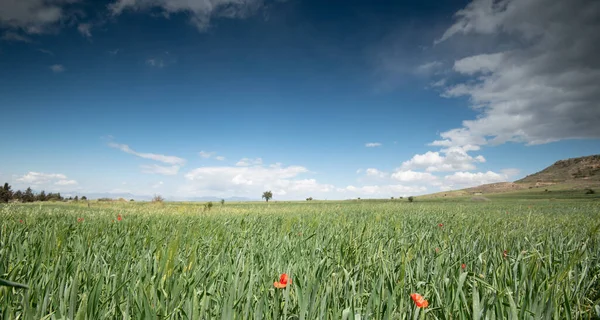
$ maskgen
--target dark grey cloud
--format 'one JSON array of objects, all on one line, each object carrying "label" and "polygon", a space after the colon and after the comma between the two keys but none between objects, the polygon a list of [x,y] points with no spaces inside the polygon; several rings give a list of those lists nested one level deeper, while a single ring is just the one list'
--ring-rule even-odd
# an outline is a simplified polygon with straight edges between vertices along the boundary
[{"label": "dark grey cloud", "polygon": [[453,71],[470,78],[467,82],[456,83],[445,88],[443,95],[447,97],[465,96],[470,98],[473,107],[482,112],[477,119],[463,121],[462,127],[450,130],[441,134],[442,140],[435,141],[431,145],[441,146],[480,145],[490,143],[521,142],[529,144],[539,144],[566,139],[589,138],[600,138],[600,48],[600,1],[590,0],[550,1],[540,0],[475,0],[466,7],[456,13],[456,22],[435,42],[439,45],[473,35],[481,37],[502,37],[511,39],[511,48],[468,56],[454,62]]},{"label": "dark grey cloud", "polygon": [[113,15],[120,15],[123,11],[130,10],[134,11],[147,10],[158,7],[166,18],[171,14],[182,13],[189,15],[191,23],[201,31],[205,31],[210,25],[211,19],[216,17],[235,18],[245,18],[255,13],[264,6],[264,0],[117,0],[110,4],[109,8]]}]

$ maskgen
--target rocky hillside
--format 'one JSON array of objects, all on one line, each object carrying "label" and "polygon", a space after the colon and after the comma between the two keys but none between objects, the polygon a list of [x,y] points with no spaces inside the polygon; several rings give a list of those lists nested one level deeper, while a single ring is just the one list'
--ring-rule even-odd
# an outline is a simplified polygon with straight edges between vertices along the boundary
[{"label": "rocky hillside", "polygon": [[584,157],[565,159],[567,160],[559,160],[552,165],[537,173],[529,175],[522,179],[514,182],[519,183],[558,183],[567,182],[580,179],[585,180],[600,181],[600,155],[593,155]]}]

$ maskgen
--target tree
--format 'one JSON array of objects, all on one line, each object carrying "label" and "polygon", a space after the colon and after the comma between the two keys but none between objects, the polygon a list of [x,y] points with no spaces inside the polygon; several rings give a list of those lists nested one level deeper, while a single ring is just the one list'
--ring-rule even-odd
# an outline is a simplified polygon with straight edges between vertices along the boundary
[{"label": "tree", "polygon": [[222,206],[225,204],[225,200],[223,199],[222,198],[220,202]]},{"label": "tree", "polygon": [[159,195],[155,195],[152,200],[152,202],[157,203],[161,203],[165,200],[164,199],[163,197]]},{"label": "tree", "polygon": [[78,200],[79,202],[79,197],[76,195],[73,200],[77,202]]},{"label": "tree", "polygon": [[29,187],[28,187],[25,192],[23,196],[23,202],[31,202],[35,201],[35,197],[31,188]]},{"label": "tree", "polygon": [[37,196],[37,200],[40,201],[46,201],[47,199],[47,198],[46,194],[44,190],[42,190]]},{"label": "tree", "polygon": [[2,188],[0,188],[0,203],[6,203],[10,201],[12,199],[13,195],[11,188],[11,186],[7,183],[6,182]]},{"label": "tree", "polygon": [[414,200],[413,196],[410,196],[407,198],[409,202],[413,202]]},{"label": "tree", "polygon": [[23,202],[23,192],[19,190],[15,192],[13,196],[13,199],[19,201],[19,202]]},{"label": "tree", "polygon": [[263,197],[266,201],[267,202],[274,197],[273,196],[273,195],[271,191],[265,191],[264,193],[263,191],[262,199]]},{"label": "tree", "polygon": [[84,201],[88,199],[87,198],[86,196],[82,196],[81,199],[82,200]]}]

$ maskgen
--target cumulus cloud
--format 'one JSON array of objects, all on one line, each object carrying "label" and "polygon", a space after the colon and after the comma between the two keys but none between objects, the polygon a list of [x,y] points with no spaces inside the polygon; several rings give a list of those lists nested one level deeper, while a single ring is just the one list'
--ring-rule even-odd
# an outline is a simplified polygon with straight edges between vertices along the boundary
[{"label": "cumulus cloud", "polygon": [[476,169],[475,163],[480,162],[485,162],[485,158],[481,155],[473,157],[466,152],[479,148],[469,145],[463,147],[451,147],[443,149],[439,152],[435,152],[429,151],[424,154],[417,154],[410,159],[402,163],[400,170],[423,169],[428,172],[461,171],[467,171]]},{"label": "cumulus cloud", "polygon": [[451,175],[444,176],[444,181],[452,186],[458,186],[462,188],[469,187],[498,182],[503,182],[508,180],[507,176],[503,174],[499,174],[492,171],[485,172],[479,172],[475,173],[467,172],[457,172]]},{"label": "cumulus cloud", "polygon": [[6,1],[0,1],[0,26],[22,30],[28,33],[38,34],[47,32],[56,26],[61,20],[66,18],[66,12],[64,7],[70,3],[78,2],[75,0],[8,0]]},{"label": "cumulus cloud", "polygon": [[219,161],[223,161],[227,159],[223,156],[216,156],[215,159]]},{"label": "cumulus cloud", "polygon": [[384,178],[388,176],[388,174],[379,170],[375,168],[367,168],[365,172],[367,176],[380,178]]},{"label": "cumulus cloud", "polygon": [[78,183],[74,180],[68,180],[66,175],[57,173],[52,173],[46,174],[48,173],[34,172],[28,172],[28,173],[16,179],[17,182],[25,184],[35,185],[39,185],[48,184],[53,182],[57,185],[71,185]]},{"label": "cumulus cloud", "polygon": [[172,14],[182,13],[189,17],[192,24],[196,26],[199,31],[205,31],[210,25],[211,19],[220,17],[234,19],[243,19],[255,13],[264,6],[264,0],[192,0],[182,1],[160,0],[117,0],[109,5],[109,9],[113,15],[120,15],[124,11],[128,10],[135,11],[141,11],[155,9],[161,10],[163,15],[167,17]]},{"label": "cumulus cloud", "polygon": [[155,174],[168,175],[176,175],[181,167],[177,165],[171,166],[162,166],[154,164],[152,165],[143,165],[139,167],[141,168],[143,173]]},{"label": "cumulus cloud", "polygon": [[230,166],[202,167],[191,170],[184,175],[188,183],[180,188],[179,193],[186,196],[212,195],[217,196],[245,196],[257,199],[264,190],[270,190],[276,195],[286,198],[298,199],[310,196],[321,195],[332,191],[336,188],[331,185],[318,183],[315,179],[300,179],[300,175],[308,172],[307,168],[300,166],[284,166],[280,164],[265,166],[261,164],[249,166]]},{"label": "cumulus cloud", "polygon": [[502,169],[500,172],[508,178],[513,178],[517,176],[521,173],[521,170],[516,168],[508,168],[506,169]]},{"label": "cumulus cloud", "polygon": [[236,165],[237,166],[242,166],[240,167],[249,166],[258,166],[262,165],[263,162],[261,158],[249,159],[251,158],[243,158],[237,162]]},{"label": "cumulus cloud", "polygon": [[450,146],[496,144],[516,142],[534,145],[567,139],[588,138],[600,138],[600,89],[600,60],[597,56],[600,51],[600,2],[593,0],[554,1],[534,0],[506,0],[502,1],[486,0],[475,0],[456,13],[456,22],[435,42],[452,41],[454,37],[476,35],[500,40],[509,39],[512,44],[510,48],[491,52],[484,52],[454,61],[454,71],[471,79],[447,87],[443,95],[447,97],[468,97],[480,114],[476,119],[463,121],[462,127],[450,130],[441,134],[442,140],[434,141],[436,145]]},{"label": "cumulus cloud", "polygon": [[65,71],[66,70],[64,66],[60,64],[55,64],[48,67],[55,73],[60,73]]},{"label": "cumulus cloud", "polygon": [[371,143],[366,143],[365,146],[368,147],[378,147],[382,146],[382,143],[376,142],[369,142]]},{"label": "cumulus cloud", "polygon": [[390,175],[394,179],[403,182],[429,182],[436,181],[437,177],[428,172],[418,172],[410,170],[399,170]]},{"label": "cumulus cloud", "polygon": [[173,165],[181,165],[185,164],[186,160],[175,156],[170,156],[159,154],[147,153],[143,153],[137,152],[129,147],[128,145],[111,142],[107,146],[118,149],[122,151],[145,159],[149,159]]}]

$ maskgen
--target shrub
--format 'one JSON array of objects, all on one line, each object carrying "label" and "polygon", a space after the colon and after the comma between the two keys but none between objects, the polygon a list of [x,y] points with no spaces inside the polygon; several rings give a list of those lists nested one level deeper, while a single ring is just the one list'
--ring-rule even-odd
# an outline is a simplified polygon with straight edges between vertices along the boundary
[{"label": "shrub", "polygon": [[414,197],[412,196],[410,196],[407,198],[409,202],[413,202],[414,201]]},{"label": "shrub", "polygon": [[159,195],[155,195],[152,200],[153,203],[161,203],[165,200],[164,199],[163,197]]},{"label": "shrub", "polygon": [[204,204],[204,211],[210,211],[210,210],[213,206],[213,204],[210,200],[208,203]]},{"label": "shrub", "polygon": [[221,205],[224,205],[225,204],[225,200],[223,199],[220,200]]},{"label": "shrub", "polygon": [[587,188],[585,192],[585,194],[595,194],[595,191],[593,189],[589,188]]}]

